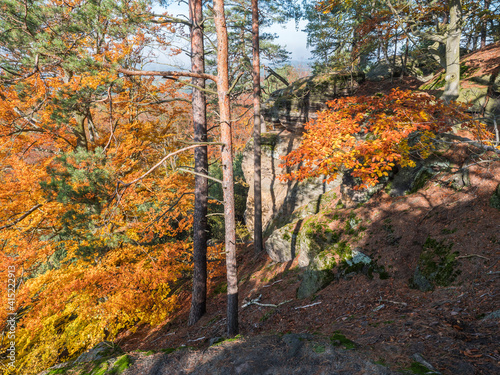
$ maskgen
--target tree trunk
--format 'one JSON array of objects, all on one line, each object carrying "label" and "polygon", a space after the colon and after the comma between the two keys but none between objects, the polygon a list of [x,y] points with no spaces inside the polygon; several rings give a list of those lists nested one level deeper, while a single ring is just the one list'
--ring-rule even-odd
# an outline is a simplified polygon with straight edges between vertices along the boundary
[{"label": "tree trunk", "polygon": [[[489,22],[485,19],[484,18],[481,22],[481,27],[480,44],[480,48],[484,48],[486,46],[487,28],[487,22]],[[485,0],[484,3],[484,10],[487,11],[488,11],[490,5],[490,1],[492,0]]]},{"label": "tree trunk", "polygon": [[450,3],[449,22],[446,41],[446,67],[445,86],[443,95],[443,99],[448,102],[457,99],[459,95],[460,79],[460,49],[461,27],[462,9],[461,4],[461,0],[451,0]]},{"label": "tree trunk", "polygon": [[[193,325],[206,313],[207,286],[207,214],[208,180],[201,175],[208,175],[208,167],[207,146],[196,147],[194,152],[195,164],[195,187],[193,233],[193,256],[194,266],[192,299],[188,325]],[[202,0],[190,0],[189,4],[191,24],[191,62],[192,72],[199,73],[204,73],[204,57]],[[194,142],[207,142],[206,99],[203,91],[193,88],[192,97],[192,114],[194,129]],[[203,88],[205,87],[205,78],[192,78],[193,85]]]},{"label": "tree trunk", "polygon": [[258,0],[252,0],[252,25],[253,63],[253,92],[254,124],[253,134],[254,142],[254,249],[255,253],[260,253],[263,249],[262,218],[261,172],[261,113],[260,58],[259,33],[259,9]]},{"label": "tree trunk", "polygon": [[217,37],[217,88],[220,116],[221,140],[223,144],[221,157],[223,172],[224,213],[225,221],[225,244],[227,275],[227,332],[228,336],[235,336],[238,332],[238,297],[236,249],[234,194],[232,143],[230,107],[229,90],[228,57],[228,38],[224,8],[224,0],[214,0],[214,18]]}]

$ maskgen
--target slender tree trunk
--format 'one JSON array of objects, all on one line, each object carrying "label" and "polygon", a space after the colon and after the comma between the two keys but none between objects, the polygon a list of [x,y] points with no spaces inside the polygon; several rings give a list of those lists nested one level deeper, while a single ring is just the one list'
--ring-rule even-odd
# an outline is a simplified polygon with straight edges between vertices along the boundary
[{"label": "slender tree trunk", "polygon": [[253,63],[253,92],[254,124],[253,134],[254,142],[254,249],[255,253],[260,253],[263,249],[262,216],[261,172],[261,113],[260,58],[259,33],[259,9],[258,0],[252,0],[252,25]]},{"label": "slender tree trunk", "polygon": [[460,80],[460,49],[461,27],[462,9],[461,4],[461,0],[450,0],[450,15],[446,41],[446,67],[445,86],[443,95],[443,99],[446,101],[456,100],[459,96]]},{"label": "slender tree trunk", "polygon": [[[480,44],[480,48],[484,48],[486,46],[487,28],[487,20],[482,20],[481,23],[481,27]],[[491,0],[485,0],[484,3],[484,10],[486,11],[489,9],[490,3]]]},{"label": "slender tree trunk", "polygon": [[[208,175],[207,146],[196,147],[194,152],[195,162],[195,189],[193,235],[193,254],[194,266],[192,299],[188,325],[193,325],[206,313],[207,284],[207,214],[208,180],[200,175]],[[202,0],[190,0],[189,4],[191,24],[191,62],[192,72],[199,73],[204,73],[204,60]],[[193,88],[192,99],[192,114],[194,129],[194,142],[207,142],[206,109],[206,99],[203,91]],[[205,88],[205,78],[193,78],[192,83],[197,87]]]},{"label": "slender tree trunk", "polygon": [[225,242],[227,277],[227,334],[232,337],[238,333],[238,295],[236,249],[234,193],[231,122],[229,91],[228,56],[228,38],[224,8],[224,0],[214,0],[214,18],[217,37],[217,88],[219,105],[221,134],[222,150],[223,185],[225,228]]}]

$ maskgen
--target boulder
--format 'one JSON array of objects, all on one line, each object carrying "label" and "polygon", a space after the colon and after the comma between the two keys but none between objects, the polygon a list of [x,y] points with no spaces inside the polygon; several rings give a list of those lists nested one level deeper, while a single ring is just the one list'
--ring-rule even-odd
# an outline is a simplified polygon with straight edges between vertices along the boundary
[{"label": "boulder", "polygon": [[385,185],[387,178],[381,179],[380,183],[368,188],[364,189],[355,189],[355,187],[361,184],[361,179],[352,177],[349,171],[344,173],[340,187],[342,202],[347,208],[353,208],[360,204],[367,202],[370,198],[378,192],[382,190]]},{"label": "boulder", "polygon": [[395,66],[391,63],[384,61],[380,61],[373,66],[366,74],[366,79],[370,81],[380,81],[388,78],[401,76],[402,71],[402,66],[397,64]]},{"label": "boulder", "polygon": [[[261,178],[262,200],[262,218],[265,235],[269,235],[275,230],[289,223],[305,217],[318,211],[323,195],[340,184],[340,178],[330,183],[324,183],[322,178],[309,179],[304,181],[280,181],[280,175],[287,173],[288,169],[282,166],[282,158],[300,145],[300,136],[287,131],[280,132],[269,132],[262,135]],[[254,202],[254,178],[253,155],[253,138],[247,144],[243,152],[242,168],[246,181],[249,185],[245,215],[245,223],[249,231],[253,236]]]},{"label": "boulder", "polygon": [[272,260],[276,262],[287,262],[293,260],[296,255],[296,242],[297,234],[293,227],[301,226],[299,222],[295,222],[284,226],[274,231],[270,237],[266,240],[265,247],[267,253]]},{"label": "boulder", "polygon": [[458,268],[458,264],[457,260],[458,252],[452,252],[453,243],[448,243],[445,241],[441,241],[428,237],[423,246],[416,269],[410,282],[410,286],[421,291],[431,291],[437,286],[448,286],[453,282],[461,272]]},{"label": "boulder", "polygon": [[[386,187],[386,191],[391,197],[403,196],[407,194],[415,192],[424,186],[427,180],[439,172],[445,170],[449,170],[451,166],[450,161],[436,157],[431,157],[424,160],[416,160],[416,167],[407,167],[401,168],[392,175],[389,182]],[[454,184],[458,189],[469,184],[468,179],[468,171],[465,171],[454,175],[450,184]]]},{"label": "boulder", "polygon": [[284,128],[291,132],[300,134],[304,131],[304,126],[309,120],[317,118],[316,112],[327,108],[326,102],[333,99],[353,93],[354,91],[364,79],[364,73],[345,73],[336,72],[320,75],[304,77],[294,82],[286,88],[271,93],[269,99],[262,105],[262,113],[265,120],[275,128]]},{"label": "boulder", "polygon": [[495,208],[500,209],[500,183],[495,190],[490,198],[490,205]]},{"label": "boulder", "polygon": [[116,346],[113,342],[105,341],[99,343],[91,349],[85,352],[78,357],[75,361],[75,363],[83,363],[97,361],[101,360],[113,354],[120,353],[122,352],[120,348]]}]

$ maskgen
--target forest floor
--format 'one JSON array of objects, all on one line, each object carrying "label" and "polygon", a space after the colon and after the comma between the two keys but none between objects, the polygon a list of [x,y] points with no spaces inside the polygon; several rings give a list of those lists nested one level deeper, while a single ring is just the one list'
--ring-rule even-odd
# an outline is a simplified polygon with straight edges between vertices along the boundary
[{"label": "forest floor", "polygon": [[[240,244],[238,253],[240,337],[217,345],[227,351],[225,356],[210,356],[209,346],[225,335],[226,311],[225,282],[223,278],[212,280],[206,315],[194,326],[188,328],[189,290],[184,292],[181,308],[175,318],[164,325],[154,328],[144,326],[120,335],[117,342],[122,349],[147,362],[147,358],[135,350],[154,351],[169,348],[191,347],[196,349],[170,365],[170,374],[249,373],[266,373],[249,371],[238,372],[234,366],[226,372],[212,372],[230,364],[234,354],[261,345],[261,351],[252,352],[254,361],[264,360],[272,352],[265,338],[270,336],[284,338],[286,334],[294,334],[313,342],[331,338],[332,343],[354,354],[354,358],[383,364],[392,370],[419,373],[414,357],[423,358],[442,374],[500,374],[500,341],[499,316],[487,316],[499,309],[500,255],[500,210],[489,206],[489,199],[500,182],[500,161],[489,160],[486,154],[474,164],[470,162],[471,151],[463,147],[450,150],[448,157],[469,165],[470,185],[460,190],[452,189],[447,182],[448,175],[440,173],[431,179],[416,193],[394,198],[381,191],[365,204],[354,209],[338,208],[333,200],[330,208],[319,213],[318,218],[334,227],[354,213],[367,228],[364,236],[355,244],[389,272],[389,278],[381,279],[377,273],[372,278],[359,274],[337,280],[308,299],[296,299],[301,272],[296,259],[287,263],[273,263],[266,253],[254,255],[252,244]],[[448,286],[425,292],[410,288],[410,283],[426,238],[431,238],[452,248],[456,255],[457,278]],[[331,366],[333,373],[379,373],[368,369],[337,371]],[[279,306],[242,305],[260,296],[259,303]],[[276,342],[276,359],[280,358],[281,343]],[[311,360],[303,350],[304,363]],[[291,373],[284,370],[268,373],[283,374]],[[213,370],[203,370],[208,362]]]},{"label": "forest floor", "polygon": [[[382,279],[375,273],[372,278],[362,274],[355,274],[337,279],[308,299],[297,299],[296,293],[302,279],[297,258],[287,263],[275,263],[264,253],[254,255],[252,242],[238,245],[239,313],[239,336],[231,339],[225,338],[226,324],[225,279],[221,277],[210,279],[207,312],[197,324],[187,327],[190,302],[190,285],[186,284],[180,296],[180,309],[169,321],[157,327],[141,326],[121,333],[115,342],[131,357],[132,365],[123,375],[198,374],[363,374],[428,373],[431,367],[443,374],[500,374],[500,287],[500,210],[490,206],[489,201],[500,181],[500,162],[497,155],[480,154],[463,144],[449,149],[445,157],[459,166],[469,166],[470,185],[457,190],[450,187],[450,174],[440,172],[426,182],[425,186],[415,193],[399,197],[391,197],[382,190],[366,203],[354,209],[338,208],[336,200],[316,215],[316,219],[328,224],[331,229],[341,226],[353,213],[367,229],[355,245],[388,271],[389,277]],[[450,284],[424,293],[409,286],[425,242],[429,237],[455,253],[454,269],[458,274]],[[405,77],[361,84],[356,95],[372,95],[378,92],[388,92],[391,88],[416,89],[423,83],[414,78]],[[492,68],[498,75],[500,44],[464,60],[475,66],[486,61],[482,69],[474,69],[475,75]],[[246,303],[258,300],[262,305]],[[219,264],[221,274],[225,264]]]}]

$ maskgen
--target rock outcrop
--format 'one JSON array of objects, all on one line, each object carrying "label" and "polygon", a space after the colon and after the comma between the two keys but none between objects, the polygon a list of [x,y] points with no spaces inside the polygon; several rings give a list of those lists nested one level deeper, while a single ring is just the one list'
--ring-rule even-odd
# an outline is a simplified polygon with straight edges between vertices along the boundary
[{"label": "rock outcrop", "polygon": [[268,100],[264,104],[262,110],[263,115],[268,125],[271,125],[275,129],[280,129],[284,128],[293,133],[301,134],[304,130],[304,126],[309,120],[317,118],[316,112],[325,109],[327,101],[343,96],[350,95],[358,88],[360,83],[364,80],[364,74],[360,73],[331,73],[314,76],[311,76],[299,79],[286,88],[273,92]]},{"label": "rock outcrop", "polygon": [[[500,120],[500,41],[488,46],[481,50],[463,57],[461,64],[461,87],[457,101],[471,105],[469,111],[479,116],[488,118],[492,123],[495,118],[498,124]],[[443,91],[445,72],[440,72],[420,88],[427,90],[436,90],[437,97]]]},{"label": "rock outcrop", "polygon": [[[263,227],[266,235],[270,234],[275,230],[294,220],[317,212],[323,194],[340,184],[340,178],[330,183],[324,183],[322,178],[310,179],[306,181],[286,181],[280,180],[279,176],[287,172],[286,168],[282,166],[282,158],[300,145],[300,135],[283,130],[279,132],[269,132],[262,135],[262,153],[261,162]],[[249,184],[249,189],[245,214],[245,222],[249,231],[253,234],[254,196],[253,140],[249,141],[244,149],[242,166],[246,182]]]}]

